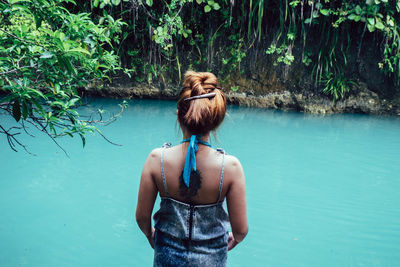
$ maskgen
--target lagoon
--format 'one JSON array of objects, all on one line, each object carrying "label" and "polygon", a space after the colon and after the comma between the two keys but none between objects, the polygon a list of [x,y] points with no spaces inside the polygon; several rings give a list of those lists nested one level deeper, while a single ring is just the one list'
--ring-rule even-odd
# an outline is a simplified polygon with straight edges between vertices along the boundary
[{"label": "lagoon", "polygon": [[[230,106],[225,120],[212,143],[216,147],[221,147],[241,160],[246,176],[249,225],[250,229],[247,239],[228,254],[228,266],[400,266],[400,119],[396,117],[383,117],[354,114],[319,116],[300,113]],[[132,100],[120,119],[114,123],[100,129],[109,139],[123,146],[112,146],[99,136],[87,135],[87,146],[83,148],[79,137],[66,137],[59,140],[68,153],[69,158],[45,135],[35,132],[35,139],[26,135],[20,138],[37,157],[21,151],[17,153],[11,151],[4,136],[0,140],[0,266],[152,266],[152,248],[137,226],[134,217],[141,169],[149,152],[167,141],[177,144],[181,139],[176,122],[175,101]],[[98,108],[117,113],[119,100],[92,99],[89,104],[81,109],[81,113],[90,113]],[[0,116],[2,125],[12,125],[12,119]]]}]

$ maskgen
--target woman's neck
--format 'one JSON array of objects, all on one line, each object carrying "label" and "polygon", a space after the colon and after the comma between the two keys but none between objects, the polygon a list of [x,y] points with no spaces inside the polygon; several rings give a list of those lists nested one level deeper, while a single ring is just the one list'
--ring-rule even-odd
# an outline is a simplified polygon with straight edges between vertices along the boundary
[{"label": "woman's neck", "polygon": [[[209,140],[209,133],[201,135],[197,134],[199,135],[197,135],[199,139],[205,142],[208,142]],[[183,139],[189,139],[187,138],[191,139],[189,138],[194,134],[186,131],[184,131],[183,134]]]}]

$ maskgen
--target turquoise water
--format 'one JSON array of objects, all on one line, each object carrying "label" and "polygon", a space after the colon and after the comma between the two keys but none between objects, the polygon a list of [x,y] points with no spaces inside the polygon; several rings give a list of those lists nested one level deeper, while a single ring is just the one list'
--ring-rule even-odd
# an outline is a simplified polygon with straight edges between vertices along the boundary
[{"label": "turquoise water", "polygon": [[[248,214],[250,230],[246,240],[229,253],[229,266],[400,266],[400,118],[357,115],[338,115],[322,117],[298,113],[236,107],[230,107],[228,116],[218,132],[219,142],[213,144],[240,158],[244,168],[247,181]],[[46,137],[37,132],[35,139],[28,136],[20,137],[37,156],[31,156],[22,151],[16,153],[10,150],[4,136],[0,136],[0,266],[152,266],[152,250],[136,225],[134,217],[141,168],[149,151],[166,141],[179,142],[180,138],[175,119],[175,103],[166,101],[131,101],[122,118],[101,130],[105,135],[123,147],[112,146],[99,136],[89,136],[84,150],[79,138],[64,138],[59,141],[69,153],[70,159]],[[83,113],[99,107],[117,113],[117,100],[97,100],[83,109]],[[12,123],[1,115],[1,125]]]}]

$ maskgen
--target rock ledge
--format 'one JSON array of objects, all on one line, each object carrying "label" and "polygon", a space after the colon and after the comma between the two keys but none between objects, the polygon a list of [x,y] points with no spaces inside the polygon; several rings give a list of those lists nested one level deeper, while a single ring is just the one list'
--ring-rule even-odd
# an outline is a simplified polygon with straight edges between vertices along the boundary
[{"label": "rock ledge", "polygon": [[[316,95],[291,92],[286,90],[279,92],[262,95],[250,95],[243,93],[238,93],[232,92],[226,93],[227,103],[242,106],[288,110],[294,110],[314,114],[353,113],[375,114],[380,115],[384,114],[400,116],[400,99],[396,99],[391,101],[381,98],[375,93],[365,88],[342,100],[334,101],[324,95],[320,94]],[[81,90],[82,95],[95,96],[124,99],[164,99],[175,100],[178,98],[179,88],[168,88],[162,89],[151,85],[143,84],[131,87],[125,86],[108,86],[98,90],[97,87],[92,87]]]}]

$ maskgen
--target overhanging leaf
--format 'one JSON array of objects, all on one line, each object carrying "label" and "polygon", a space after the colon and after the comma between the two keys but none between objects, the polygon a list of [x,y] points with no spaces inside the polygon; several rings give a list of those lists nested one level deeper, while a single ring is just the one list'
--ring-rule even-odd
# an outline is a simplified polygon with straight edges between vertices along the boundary
[{"label": "overhanging leaf", "polygon": [[20,104],[18,100],[16,100],[13,104],[12,112],[13,114],[14,119],[18,122],[19,121],[21,117],[21,113]]},{"label": "overhanging leaf", "polygon": [[82,144],[84,149],[86,142],[86,140],[83,134],[80,134],[81,140],[82,138]]},{"label": "overhanging leaf", "polygon": [[27,119],[27,118],[29,111],[27,103],[25,102],[26,101],[22,102],[22,115],[23,119]]}]

